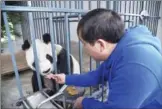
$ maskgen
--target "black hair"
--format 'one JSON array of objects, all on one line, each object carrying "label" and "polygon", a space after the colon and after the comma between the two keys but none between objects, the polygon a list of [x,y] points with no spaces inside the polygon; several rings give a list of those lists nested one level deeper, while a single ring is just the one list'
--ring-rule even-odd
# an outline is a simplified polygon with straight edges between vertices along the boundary
[{"label": "black hair", "polygon": [[51,37],[49,33],[45,33],[44,35],[43,33],[43,37],[42,35],[44,43],[49,44],[47,43],[51,42]]},{"label": "black hair", "polygon": [[120,16],[120,15],[115,12],[116,11],[100,8],[99,8],[91,11],[84,15],[81,20],[80,20],[78,24],[77,31],[78,36],[82,38],[85,41],[91,44],[95,44],[93,43],[98,39],[102,39],[108,42],[112,43],[116,43],[120,40],[123,35],[124,31],[124,22]]}]

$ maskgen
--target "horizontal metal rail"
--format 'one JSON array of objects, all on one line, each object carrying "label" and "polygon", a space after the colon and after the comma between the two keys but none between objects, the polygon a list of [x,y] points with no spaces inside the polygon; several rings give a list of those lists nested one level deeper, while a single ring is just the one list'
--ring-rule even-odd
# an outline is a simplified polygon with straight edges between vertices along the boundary
[{"label": "horizontal metal rail", "polygon": [[[78,13],[82,14],[87,12],[90,10],[76,9],[61,8],[57,8],[49,7],[51,8],[47,7],[34,7],[18,6],[2,6],[1,10],[4,11],[8,11],[12,12],[10,11],[16,12],[14,11],[19,12],[56,12],[71,13]],[[118,13],[122,16],[128,16],[141,17],[141,14],[137,14],[125,13]],[[148,18],[155,18],[160,19],[160,17],[158,16],[145,16]],[[58,16],[55,18],[64,18],[64,16]],[[79,15],[72,15],[69,17],[76,17]]]},{"label": "horizontal metal rail", "polygon": [[24,12],[60,12],[75,13],[84,13],[89,11],[87,10],[79,9],[75,9],[61,8],[55,8],[51,7],[53,8],[49,7],[34,7],[20,6],[2,6],[1,9],[3,11],[8,11],[13,12],[11,11]]}]

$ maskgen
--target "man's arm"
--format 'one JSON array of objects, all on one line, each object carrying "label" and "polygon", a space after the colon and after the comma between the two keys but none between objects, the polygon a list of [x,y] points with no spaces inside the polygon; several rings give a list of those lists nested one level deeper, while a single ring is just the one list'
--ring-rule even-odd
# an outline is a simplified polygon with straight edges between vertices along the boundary
[{"label": "man's arm", "polygon": [[156,79],[150,70],[145,67],[138,64],[129,64],[119,69],[114,73],[118,75],[117,76],[113,78],[110,84],[111,84],[111,88],[110,86],[108,101],[104,103],[94,99],[90,98],[84,98],[82,102],[83,108],[84,109],[99,109],[118,108],[138,108],[143,104],[144,104],[147,99],[148,96],[151,96],[151,94],[153,91],[157,86],[157,81]]},{"label": "man's arm", "polygon": [[66,75],[65,84],[70,85],[79,86],[83,87],[94,86],[100,83],[101,82],[101,78],[103,71],[102,73],[103,65],[105,63],[102,63],[99,67],[99,68],[93,71],[86,73],[78,75],[77,74],[73,75]]}]

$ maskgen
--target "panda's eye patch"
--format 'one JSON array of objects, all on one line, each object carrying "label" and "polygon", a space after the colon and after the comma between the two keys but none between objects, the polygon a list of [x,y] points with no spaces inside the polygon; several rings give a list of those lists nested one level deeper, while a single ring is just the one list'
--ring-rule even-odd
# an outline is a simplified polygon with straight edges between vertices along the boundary
[{"label": "panda's eye patch", "polygon": [[46,57],[52,64],[53,62],[53,60],[52,55],[51,57],[48,53],[46,56]]}]

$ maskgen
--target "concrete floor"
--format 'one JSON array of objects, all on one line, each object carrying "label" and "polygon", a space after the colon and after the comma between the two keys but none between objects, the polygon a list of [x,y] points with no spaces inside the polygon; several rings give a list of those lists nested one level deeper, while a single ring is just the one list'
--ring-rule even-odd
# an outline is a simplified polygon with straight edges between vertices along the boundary
[{"label": "concrete floor", "polygon": [[[8,75],[10,76],[6,76],[2,77],[2,86],[1,84],[2,88],[1,86],[2,90],[1,89],[2,96],[2,109],[9,108],[18,108],[16,105],[17,100],[20,98],[20,97],[16,83],[16,79],[14,75]],[[22,86],[24,96],[29,95],[31,92],[32,94],[32,89],[30,81],[31,75],[32,77],[32,73],[29,69],[28,71],[25,71],[20,74],[20,78]],[[22,107],[18,107],[20,108]]]},{"label": "concrete floor", "polygon": [[[2,97],[2,109],[10,108],[14,109],[12,108],[23,108],[21,107],[17,107],[16,104],[17,101],[20,97],[17,87],[16,83],[16,79],[14,75],[10,75],[6,76],[3,76],[2,79],[2,86],[1,84],[2,91],[1,89]],[[31,79],[32,73],[29,69],[28,71],[24,71],[20,73],[20,78],[22,86],[24,96],[31,94],[32,94]],[[83,67],[82,65],[83,72],[89,71],[89,58],[83,51]],[[78,44],[74,43],[72,43],[71,46],[71,52],[78,61],[79,59],[79,53]],[[93,68],[95,68],[95,61],[93,61]]]}]

